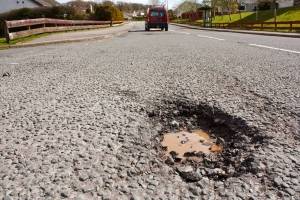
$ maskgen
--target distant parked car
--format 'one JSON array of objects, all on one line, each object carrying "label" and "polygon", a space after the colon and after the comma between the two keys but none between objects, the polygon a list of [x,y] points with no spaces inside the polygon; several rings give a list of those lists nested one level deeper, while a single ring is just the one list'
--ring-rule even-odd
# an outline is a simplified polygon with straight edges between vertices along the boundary
[{"label": "distant parked car", "polygon": [[145,18],[145,30],[148,31],[152,28],[159,28],[162,30],[168,31],[168,26],[169,20],[167,10],[163,7],[150,7],[152,8],[148,8],[146,17]]}]

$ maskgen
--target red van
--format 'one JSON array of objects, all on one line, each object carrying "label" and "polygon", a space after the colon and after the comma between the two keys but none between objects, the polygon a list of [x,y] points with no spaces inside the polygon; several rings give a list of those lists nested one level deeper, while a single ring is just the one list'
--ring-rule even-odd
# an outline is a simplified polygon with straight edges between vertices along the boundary
[{"label": "red van", "polygon": [[169,20],[167,10],[163,7],[152,7],[147,9],[147,15],[145,19],[145,30],[148,31],[152,28],[160,28],[161,30],[165,29],[165,31],[168,31],[168,24]]}]

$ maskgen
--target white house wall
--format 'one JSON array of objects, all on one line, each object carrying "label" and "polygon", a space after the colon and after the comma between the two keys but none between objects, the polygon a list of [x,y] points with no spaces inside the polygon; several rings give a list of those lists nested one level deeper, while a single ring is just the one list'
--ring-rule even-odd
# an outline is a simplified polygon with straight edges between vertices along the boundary
[{"label": "white house wall", "polygon": [[[257,5],[257,0],[238,0],[238,2],[245,6],[245,11],[253,11],[253,10]],[[278,4],[279,8],[291,7],[294,6],[294,0],[276,0],[276,1]]]},{"label": "white house wall", "polygon": [[31,0],[0,0],[0,13],[8,12],[9,11],[16,9],[25,8],[30,8],[39,7],[39,5]]},{"label": "white house wall", "polygon": [[275,1],[278,3],[279,8],[292,7],[294,4],[294,0],[279,0]]}]

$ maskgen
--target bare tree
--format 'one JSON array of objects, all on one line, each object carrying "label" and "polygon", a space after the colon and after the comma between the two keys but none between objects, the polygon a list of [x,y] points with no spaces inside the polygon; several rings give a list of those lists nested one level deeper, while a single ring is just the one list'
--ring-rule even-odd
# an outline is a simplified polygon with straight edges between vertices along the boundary
[{"label": "bare tree", "polygon": [[149,4],[152,5],[160,5],[161,3],[161,1],[159,0],[149,0]]},{"label": "bare tree", "polygon": [[242,16],[242,15],[239,9],[239,5],[238,0],[206,0],[202,2],[204,2],[209,5],[210,5],[213,13],[212,14],[213,18],[215,16],[215,12],[217,9],[221,11],[222,15],[223,15],[224,10],[226,10],[229,17],[229,21],[231,21],[231,14],[234,13],[238,12],[241,20]]},{"label": "bare tree", "polygon": [[236,0],[223,0],[224,2],[224,4],[227,9],[229,17],[230,22],[231,20],[231,14],[236,12],[238,9],[238,4]]}]

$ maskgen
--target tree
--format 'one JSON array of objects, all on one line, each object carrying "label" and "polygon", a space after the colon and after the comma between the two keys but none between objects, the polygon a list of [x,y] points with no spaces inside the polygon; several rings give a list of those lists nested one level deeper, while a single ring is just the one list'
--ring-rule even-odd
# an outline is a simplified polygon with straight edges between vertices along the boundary
[{"label": "tree", "polygon": [[273,0],[257,0],[258,8],[260,10],[268,10],[272,8],[272,4]]},{"label": "tree", "polygon": [[137,3],[130,3],[122,2],[118,2],[116,5],[116,7],[120,10],[125,13],[131,13],[135,11],[141,11],[145,12],[149,6],[150,5],[146,5]]},{"label": "tree", "polygon": [[196,12],[198,7],[200,7],[200,3],[199,5],[195,0],[186,0],[184,1],[180,4],[178,6],[175,10],[175,11],[177,14],[177,16],[179,16],[183,13],[192,12]]},{"label": "tree", "polygon": [[[238,5],[239,5],[237,0],[210,0],[212,1],[207,0],[205,1],[210,2],[213,11],[215,14],[215,10],[220,8],[223,15],[224,11],[229,14],[229,19],[231,22],[231,13],[235,13],[240,10]],[[241,12],[240,14],[240,19],[241,17]]]},{"label": "tree", "polygon": [[114,6],[114,3],[112,1],[106,0],[108,1],[104,1],[103,0],[102,5],[107,6]]},{"label": "tree", "polygon": [[112,14],[109,9],[109,6],[106,6],[100,5],[95,7],[94,19],[99,20],[103,20],[105,21],[112,20]]},{"label": "tree", "polygon": [[108,20],[118,21],[123,20],[123,14],[117,7],[109,5],[99,5],[95,7],[95,12],[93,16],[93,19],[98,20],[110,21]]},{"label": "tree", "polygon": [[149,0],[150,5],[161,5],[161,1],[159,0]]},{"label": "tree", "polygon": [[170,9],[171,10],[168,10],[169,19],[172,20],[177,18],[177,17],[174,12],[174,11]]}]

